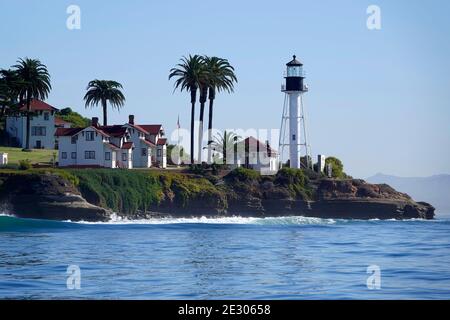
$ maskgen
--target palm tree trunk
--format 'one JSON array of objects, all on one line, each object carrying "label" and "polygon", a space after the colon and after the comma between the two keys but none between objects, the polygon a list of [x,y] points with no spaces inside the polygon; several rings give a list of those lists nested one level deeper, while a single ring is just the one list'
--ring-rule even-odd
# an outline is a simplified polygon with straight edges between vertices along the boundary
[{"label": "palm tree trunk", "polygon": [[208,88],[203,88],[205,89],[201,89],[200,98],[200,114],[199,118],[198,139],[198,161],[201,165],[202,161],[202,151],[203,129],[204,115],[205,105],[207,98],[207,94]]},{"label": "palm tree trunk", "polygon": [[31,100],[29,96],[29,94],[27,94],[26,102],[27,106],[26,119],[26,139],[25,150],[30,150],[30,130],[31,120],[30,116],[31,110]]},{"label": "palm tree trunk", "polygon": [[203,130],[203,124],[204,116],[205,102],[201,102],[200,107],[199,125],[198,132],[198,148],[197,153],[198,151],[198,157],[197,159],[200,164],[202,163],[202,150]]},{"label": "palm tree trunk", "polygon": [[194,135],[195,115],[195,110],[196,96],[197,88],[191,88],[191,127],[190,146],[190,156],[191,162],[190,160],[191,165],[194,164]]},{"label": "palm tree trunk", "polygon": [[227,136],[226,130],[224,134],[223,149],[223,164],[226,165],[227,163],[227,149],[226,134]]},{"label": "palm tree trunk", "polygon": [[212,131],[213,111],[213,104],[214,98],[209,97],[209,112],[208,117],[209,115],[208,122],[208,155],[207,160],[210,165],[212,162],[212,152],[211,145],[213,141],[212,140]]},{"label": "palm tree trunk", "polygon": [[106,126],[107,126],[107,102],[106,100],[102,100],[103,116],[103,125]]}]

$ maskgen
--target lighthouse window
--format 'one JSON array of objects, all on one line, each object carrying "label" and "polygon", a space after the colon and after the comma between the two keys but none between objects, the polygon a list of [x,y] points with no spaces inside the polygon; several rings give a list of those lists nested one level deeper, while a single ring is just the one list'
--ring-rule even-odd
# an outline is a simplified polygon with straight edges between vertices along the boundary
[{"label": "lighthouse window", "polygon": [[294,133],[292,136],[293,141],[296,141],[296,136]]},{"label": "lighthouse window", "polygon": [[288,67],[287,74],[288,76],[293,77],[300,77],[302,74],[302,68],[299,66],[290,66],[292,67]]}]

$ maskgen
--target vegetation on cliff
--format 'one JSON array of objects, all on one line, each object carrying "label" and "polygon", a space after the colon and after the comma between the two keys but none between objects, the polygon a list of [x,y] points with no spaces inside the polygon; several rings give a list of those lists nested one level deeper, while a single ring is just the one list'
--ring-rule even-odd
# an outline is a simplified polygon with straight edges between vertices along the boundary
[{"label": "vegetation on cliff", "polygon": [[148,170],[122,170],[100,169],[66,169],[70,174],[75,176],[79,181],[78,188],[85,199],[91,203],[123,213],[135,213],[139,211],[145,212],[151,208],[159,205],[164,201],[170,202],[179,207],[186,207],[194,201],[200,201],[204,202],[205,206],[217,207],[225,207],[225,200],[222,193],[208,180],[202,177],[171,172],[164,172]]},{"label": "vegetation on cliff", "polygon": [[[114,211],[130,218],[145,217],[154,213],[178,215],[182,216],[235,214],[264,216],[268,214],[300,214],[320,216],[328,212],[329,216],[349,215],[350,209],[357,218],[363,217],[358,203],[370,203],[374,209],[366,217],[378,217],[377,210],[387,212],[384,217],[402,217],[402,211],[404,217],[433,217],[433,208],[429,205],[415,202],[408,196],[398,192],[386,185],[371,185],[362,180],[352,179],[328,179],[312,171],[287,168],[278,171],[276,175],[270,176],[260,175],[257,171],[241,168],[230,171],[223,167],[212,169],[180,171],[100,169],[34,169],[22,170],[0,169],[0,199],[11,199],[13,204],[21,213],[31,211],[21,207],[23,196],[27,196],[39,205],[43,214],[48,211],[51,196],[70,199],[70,194],[80,195],[93,205]],[[94,217],[86,216],[92,220],[98,219],[99,213],[103,220],[105,214],[92,207],[95,213]],[[335,208],[326,206],[332,206],[340,201],[346,202]],[[59,215],[56,205],[52,214]],[[65,216],[64,212],[60,212],[61,220]],[[312,212],[311,203],[315,203]]]}]

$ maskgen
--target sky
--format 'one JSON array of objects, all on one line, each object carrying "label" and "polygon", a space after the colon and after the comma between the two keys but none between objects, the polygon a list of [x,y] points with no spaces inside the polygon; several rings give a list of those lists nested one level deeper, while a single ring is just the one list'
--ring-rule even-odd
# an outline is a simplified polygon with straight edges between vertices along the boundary
[{"label": "sky", "polygon": [[[227,58],[236,70],[238,81],[233,94],[220,94],[215,101],[214,126],[219,129],[279,129],[284,98],[280,88],[285,65],[295,53],[304,64],[310,90],[305,96],[309,140],[313,154],[334,155],[343,161],[346,172],[352,176],[364,178],[380,172],[402,176],[425,176],[450,172],[450,1],[362,0],[280,1],[169,1],[123,0],[119,1],[51,0],[0,0],[0,68],[7,68],[23,57],[38,58],[47,66],[51,75],[52,90],[46,102],[58,108],[70,107],[88,117],[101,116],[101,108],[85,109],[83,98],[89,81],[95,79],[116,80],[123,84],[126,103],[122,110],[109,112],[109,123],[126,123],[129,114],[134,114],[137,123],[162,123],[169,135],[175,130],[178,116],[182,127],[189,128],[190,112],[189,94],[173,91],[173,82],[168,80],[169,70],[186,54],[202,54]],[[67,7],[77,4],[81,11],[81,29],[67,29]],[[368,5],[376,5],[380,8],[381,30],[367,29]]]}]

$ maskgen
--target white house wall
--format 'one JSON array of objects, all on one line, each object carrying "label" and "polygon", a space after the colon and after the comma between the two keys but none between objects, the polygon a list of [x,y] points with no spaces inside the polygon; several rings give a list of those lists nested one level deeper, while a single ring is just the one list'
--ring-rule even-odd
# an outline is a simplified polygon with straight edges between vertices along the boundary
[{"label": "white house wall", "polygon": [[[42,111],[35,115],[33,115],[30,121],[30,148],[37,148],[37,141],[41,141],[41,148],[50,149],[55,149],[55,119],[54,112],[46,111]],[[26,142],[26,116],[8,116],[6,120],[6,129],[8,133],[12,138],[16,138],[20,146],[24,149]],[[33,136],[33,127],[45,127],[45,136]],[[48,120],[45,120],[44,114],[48,112]]]},{"label": "white house wall", "polygon": [[[104,166],[105,158],[105,154],[104,136],[96,131],[92,127],[88,127],[81,131],[77,134],[78,140],[76,144],[77,150],[77,165],[88,166]],[[95,151],[95,159],[85,159],[85,151]],[[86,140],[86,132],[93,131],[94,133],[94,140],[90,141]]]}]

